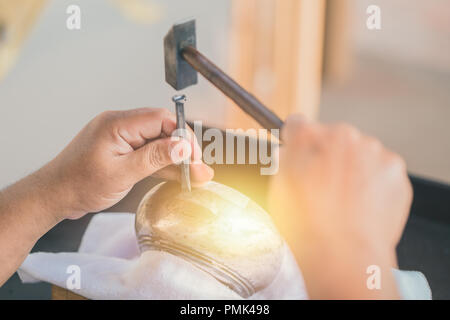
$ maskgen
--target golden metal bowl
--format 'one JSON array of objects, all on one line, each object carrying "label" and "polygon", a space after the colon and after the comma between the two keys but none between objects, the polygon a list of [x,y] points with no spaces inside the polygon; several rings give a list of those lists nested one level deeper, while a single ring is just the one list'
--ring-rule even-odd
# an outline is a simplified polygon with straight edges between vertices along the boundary
[{"label": "golden metal bowl", "polygon": [[141,201],[136,216],[136,232],[141,252],[149,250],[161,250],[183,258],[214,277],[243,297],[248,297],[270,284],[280,269],[283,251],[283,241],[267,213],[253,201],[236,190],[215,182],[210,182],[200,188],[195,188],[190,192],[183,192],[177,182],[163,182],[150,190]]}]

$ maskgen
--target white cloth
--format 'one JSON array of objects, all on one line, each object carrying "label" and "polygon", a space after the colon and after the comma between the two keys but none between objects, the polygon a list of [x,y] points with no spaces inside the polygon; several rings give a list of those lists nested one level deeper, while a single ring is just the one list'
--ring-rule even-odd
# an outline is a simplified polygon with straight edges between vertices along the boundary
[{"label": "white cloth", "polygon": [[[182,259],[167,253],[156,251],[149,251],[140,255],[134,229],[134,214],[124,213],[101,213],[93,217],[84,235],[78,252],[68,253],[34,253],[29,255],[18,271],[21,280],[26,283],[44,281],[65,288],[90,299],[242,299],[241,297],[208,274]],[[307,295],[300,271],[290,250],[286,244],[285,252],[280,271],[272,283],[266,288],[253,295],[250,299],[307,299]],[[397,271],[395,274],[404,298],[423,299],[431,298],[431,292],[424,276],[419,272],[407,272]],[[79,275],[80,282],[74,279]],[[79,289],[73,286],[79,284]]]},{"label": "white cloth", "polygon": [[415,271],[405,271],[401,270],[393,269],[393,272],[396,280],[400,295],[406,300],[432,300],[432,293],[426,278],[423,273]]}]

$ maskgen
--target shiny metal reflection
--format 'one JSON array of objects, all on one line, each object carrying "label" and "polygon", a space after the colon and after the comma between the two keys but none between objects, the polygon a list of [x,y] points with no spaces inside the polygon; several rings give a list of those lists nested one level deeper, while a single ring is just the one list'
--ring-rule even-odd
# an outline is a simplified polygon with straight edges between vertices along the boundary
[{"label": "shiny metal reflection", "polygon": [[151,189],[140,203],[136,216],[136,233],[141,251],[154,250],[161,250],[177,256],[186,260],[208,273],[243,297],[248,297],[270,284],[278,272],[281,264],[283,251],[283,242],[267,213],[250,199],[237,191],[219,183],[211,182],[200,188],[195,188],[190,192],[184,192],[176,182],[164,182]]}]

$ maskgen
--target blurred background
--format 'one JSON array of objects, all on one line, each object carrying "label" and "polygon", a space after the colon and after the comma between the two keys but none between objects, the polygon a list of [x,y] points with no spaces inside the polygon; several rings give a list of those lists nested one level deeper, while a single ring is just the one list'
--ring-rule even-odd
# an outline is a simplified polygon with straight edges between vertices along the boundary
[{"label": "blurred background", "polygon": [[[450,183],[450,128],[447,124],[450,117],[450,2],[443,0],[379,0],[375,1],[357,0],[214,0],[95,0],[0,0],[0,144],[2,148],[0,187],[4,187],[36,169],[57,154],[92,117],[104,110],[153,106],[173,108],[170,98],[175,93],[164,81],[162,38],[174,22],[189,17],[197,18],[198,47],[211,59],[234,77],[282,117],[293,112],[301,112],[312,118],[328,122],[343,121],[352,123],[366,132],[379,138],[388,146],[405,157],[410,171],[416,174]],[[218,127],[252,127],[256,125],[204,79],[200,79],[200,84],[184,91],[188,96],[187,117]],[[381,30],[369,30],[366,26],[367,8],[371,3],[381,7]],[[81,30],[66,29],[67,6],[77,4],[81,10]]]},{"label": "blurred background", "polygon": [[[365,131],[379,138],[388,146],[405,157],[410,172],[440,181],[450,182],[450,128],[448,124],[450,117],[450,2],[445,0],[431,0],[427,1],[413,0],[379,0],[375,1],[357,0],[349,1],[329,0],[335,4],[347,3],[348,14],[347,36],[342,33],[336,37],[343,37],[341,44],[348,40],[348,48],[336,49],[341,56],[338,61],[333,61],[334,43],[330,38],[330,50],[324,52],[331,62],[330,69],[325,74],[320,113],[320,118],[325,121],[343,120],[353,123]],[[380,5],[382,18],[382,30],[371,31],[364,27],[366,16],[364,12],[369,4]]]},{"label": "blurred background", "polygon": [[[411,173],[450,184],[450,16],[450,1],[443,0],[203,0],[0,0],[0,132],[1,160],[0,189],[35,170],[53,158],[91,118],[105,110],[115,110],[149,106],[173,108],[171,100],[174,90],[164,81],[163,38],[173,23],[191,17],[197,19],[197,46],[205,55],[230,74],[284,119],[291,112],[301,112],[310,118],[326,122],[350,122],[368,134],[378,137],[382,142],[405,158]],[[248,128],[258,126],[200,76],[198,85],[184,90],[189,99],[185,109],[189,120],[202,120],[205,124],[222,128]],[[81,10],[81,30],[69,30],[66,26],[69,5],[78,5]],[[369,30],[366,25],[369,15],[366,11],[369,5],[377,5],[381,10],[381,30]],[[48,284],[27,285],[24,297],[50,297]],[[19,282],[16,275],[0,292],[0,297],[13,297]],[[52,250],[50,244],[63,235],[56,232],[48,238],[49,246],[41,245],[40,250]],[[77,250],[75,245],[64,250]]]}]

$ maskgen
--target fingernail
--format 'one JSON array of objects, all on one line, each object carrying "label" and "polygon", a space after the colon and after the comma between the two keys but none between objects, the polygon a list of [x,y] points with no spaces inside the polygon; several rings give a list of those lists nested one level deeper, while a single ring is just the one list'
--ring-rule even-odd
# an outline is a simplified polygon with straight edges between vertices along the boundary
[{"label": "fingernail", "polygon": [[172,139],[172,143],[170,147],[170,152],[169,152],[171,159],[172,163],[178,164],[186,160],[189,160],[191,156],[191,152],[192,152],[190,143],[184,139],[179,139],[179,141],[176,140],[178,139]]}]

